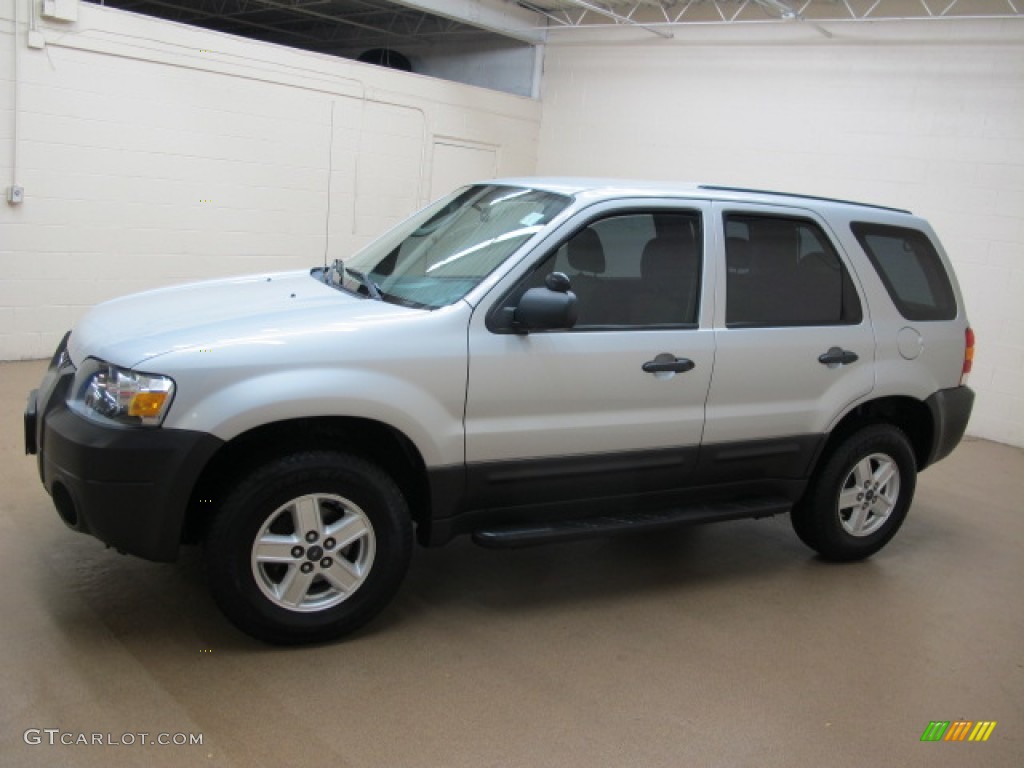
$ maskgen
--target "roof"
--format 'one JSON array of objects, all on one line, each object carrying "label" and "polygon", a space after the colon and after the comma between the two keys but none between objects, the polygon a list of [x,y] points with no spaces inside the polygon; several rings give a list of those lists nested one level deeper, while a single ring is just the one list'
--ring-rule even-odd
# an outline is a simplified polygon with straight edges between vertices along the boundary
[{"label": "roof", "polygon": [[908,210],[892,207],[821,196],[749,188],[687,182],[581,177],[517,177],[494,180],[502,184],[529,187],[560,194],[575,196],[590,194],[598,196],[618,197],[630,195],[645,196],[681,196],[720,200],[798,204],[802,202],[812,201],[854,206],[905,214],[911,214]]}]

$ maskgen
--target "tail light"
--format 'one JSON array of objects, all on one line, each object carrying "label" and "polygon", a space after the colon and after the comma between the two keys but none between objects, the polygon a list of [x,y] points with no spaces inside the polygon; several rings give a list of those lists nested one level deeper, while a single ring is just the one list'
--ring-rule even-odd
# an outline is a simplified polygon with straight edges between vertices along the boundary
[{"label": "tail light", "polygon": [[965,385],[972,369],[975,350],[975,334],[969,326],[965,331],[965,349],[960,384]]}]

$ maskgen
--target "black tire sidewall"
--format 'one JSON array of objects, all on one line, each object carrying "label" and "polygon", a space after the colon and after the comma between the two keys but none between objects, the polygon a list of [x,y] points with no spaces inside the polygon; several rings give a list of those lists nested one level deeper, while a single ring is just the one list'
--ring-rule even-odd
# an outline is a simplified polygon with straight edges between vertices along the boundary
[{"label": "black tire sidewall", "polygon": [[[206,567],[211,589],[220,608],[237,627],[259,639],[277,644],[291,644],[329,640],[350,633],[370,620],[390,601],[404,577],[411,554],[412,530],[406,501],[393,481],[379,467],[355,456],[323,451],[294,454],[271,462],[250,474],[229,493],[207,536],[205,550]],[[297,497],[316,493],[336,494],[359,506],[371,523],[375,539],[375,556],[368,576],[355,592],[341,603],[317,612],[293,612],[273,603],[260,589],[251,570],[251,553],[255,538],[273,512]]]},{"label": "black tire sidewall", "polygon": [[[860,560],[875,554],[890,541],[900,528],[908,513],[916,487],[916,461],[908,439],[899,428],[887,424],[877,424],[862,428],[848,436],[831,451],[813,477],[807,492],[791,513],[793,526],[801,539],[826,559],[837,561]],[[839,496],[850,473],[862,459],[873,454],[883,454],[895,462],[900,474],[899,496],[894,508],[881,528],[868,536],[856,537],[844,529],[839,514]]]}]

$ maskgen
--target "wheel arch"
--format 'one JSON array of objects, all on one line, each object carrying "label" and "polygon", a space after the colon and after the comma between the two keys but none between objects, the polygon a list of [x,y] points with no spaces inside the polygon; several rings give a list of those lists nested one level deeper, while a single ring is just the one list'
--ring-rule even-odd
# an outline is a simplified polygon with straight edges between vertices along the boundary
[{"label": "wheel arch", "polygon": [[935,438],[935,425],[933,415],[926,403],[911,397],[901,396],[890,396],[869,401],[858,405],[845,414],[831,431],[821,454],[821,459],[825,460],[837,446],[853,433],[866,426],[874,424],[890,424],[900,429],[910,442],[918,472],[927,467],[931,460]]},{"label": "wheel arch", "polygon": [[221,501],[232,486],[255,467],[282,456],[300,451],[325,450],[352,453],[374,463],[391,476],[405,497],[421,540],[427,536],[431,515],[431,499],[424,459],[412,441],[397,429],[381,422],[355,417],[320,417],[293,419],[271,423],[248,430],[223,445],[206,465],[194,486],[187,508],[181,538],[182,543],[196,543],[201,540]]}]

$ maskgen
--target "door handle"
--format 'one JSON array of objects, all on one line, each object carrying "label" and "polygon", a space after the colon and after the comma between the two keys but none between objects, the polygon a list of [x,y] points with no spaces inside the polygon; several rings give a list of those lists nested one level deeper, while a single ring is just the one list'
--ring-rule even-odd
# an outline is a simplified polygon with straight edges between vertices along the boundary
[{"label": "door handle", "polygon": [[843,349],[839,347],[834,346],[817,358],[820,363],[829,367],[833,367],[851,364],[855,362],[859,359],[858,355],[852,351]]},{"label": "door handle", "polygon": [[642,366],[643,371],[649,373],[659,373],[664,372],[681,373],[689,371],[695,367],[695,363],[691,360],[686,358],[678,358],[668,354],[660,354],[653,360],[645,362]]}]

